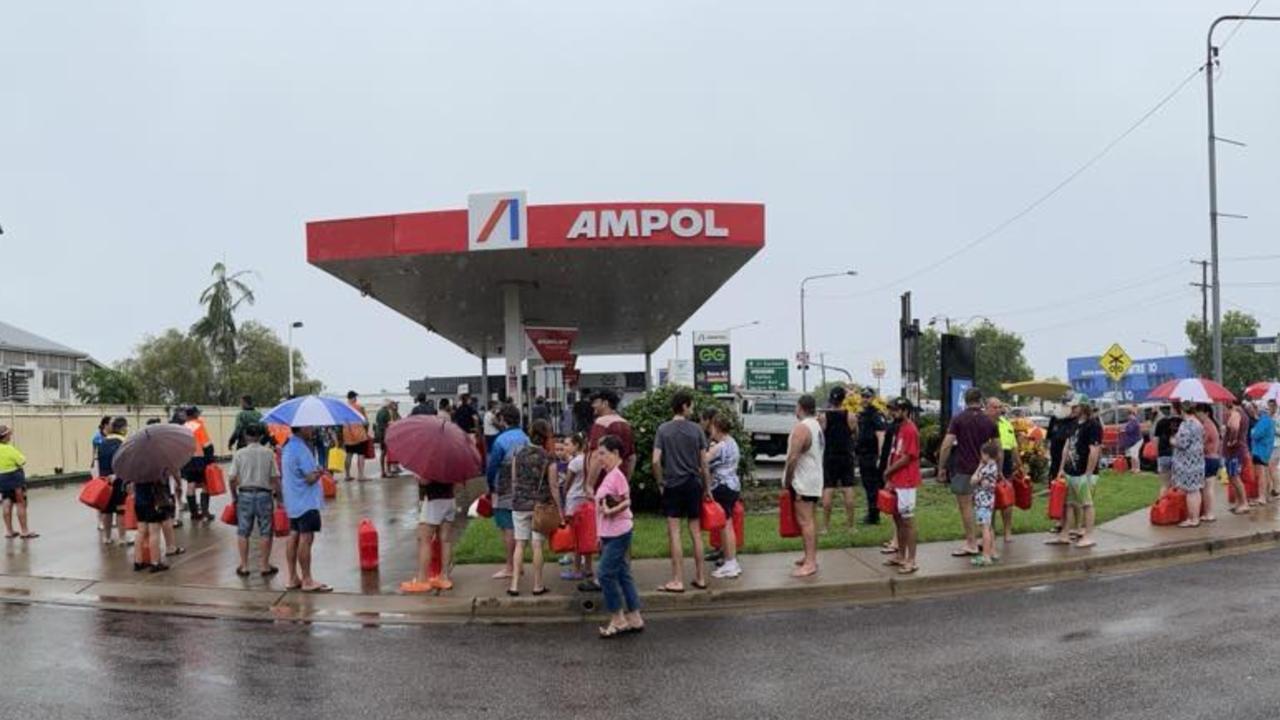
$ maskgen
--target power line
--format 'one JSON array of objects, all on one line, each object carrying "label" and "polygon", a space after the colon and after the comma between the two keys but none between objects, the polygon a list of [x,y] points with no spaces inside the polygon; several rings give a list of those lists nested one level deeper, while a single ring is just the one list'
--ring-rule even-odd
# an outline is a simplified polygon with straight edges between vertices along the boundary
[{"label": "power line", "polygon": [[[1226,47],[1244,24],[1245,20],[1239,20],[1235,24],[1219,46],[1220,51]],[[1251,7],[1244,14],[1245,17],[1251,16],[1262,0],[1255,0]]]},{"label": "power line", "polygon": [[[1099,318],[1115,315],[1117,311],[1114,307],[1100,312],[1045,326],[1024,331],[1013,331],[1023,336],[1050,330],[1063,328],[1090,322]],[[1191,288],[1180,288],[1174,291],[1161,293],[1134,301],[1133,305],[1138,307],[1148,304],[1187,295]]]}]

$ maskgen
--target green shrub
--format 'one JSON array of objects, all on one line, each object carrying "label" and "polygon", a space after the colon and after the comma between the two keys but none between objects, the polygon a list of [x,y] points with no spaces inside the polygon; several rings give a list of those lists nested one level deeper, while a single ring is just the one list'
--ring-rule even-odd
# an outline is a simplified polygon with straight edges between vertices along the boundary
[{"label": "green shrub", "polygon": [[938,423],[935,422],[920,429],[921,459],[935,466],[937,465],[938,455],[943,438],[943,433],[942,429]]},{"label": "green shrub", "polygon": [[677,389],[689,390],[693,394],[694,404],[692,419],[696,420],[704,409],[712,407],[732,418],[732,434],[740,448],[741,456],[739,475],[745,487],[754,473],[754,453],[749,434],[745,431],[740,417],[732,405],[721,401],[708,394],[674,386],[668,385],[654,389],[630,403],[622,411],[622,415],[631,423],[637,456],[636,470],[631,482],[632,498],[638,509],[656,509],[659,505],[659,489],[654,481],[651,464],[654,437],[659,426],[672,418],[670,402]]}]

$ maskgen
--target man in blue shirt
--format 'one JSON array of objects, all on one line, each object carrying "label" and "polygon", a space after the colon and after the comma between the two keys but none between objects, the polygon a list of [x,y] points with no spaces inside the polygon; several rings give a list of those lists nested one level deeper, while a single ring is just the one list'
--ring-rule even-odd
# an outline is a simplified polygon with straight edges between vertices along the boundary
[{"label": "man in blue shirt", "polygon": [[294,427],[291,436],[282,449],[282,491],[284,507],[290,519],[290,531],[286,553],[288,577],[287,590],[300,590],[313,593],[332,592],[332,587],[315,581],[311,574],[312,547],[315,533],[321,530],[321,511],[324,505],[322,486],[319,481],[323,471],[317,462],[313,446],[316,430],[310,427]]},{"label": "man in blue shirt", "polygon": [[519,409],[509,403],[498,409],[496,421],[500,431],[488,452],[486,477],[493,504],[493,519],[497,528],[502,532],[506,549],[506,567],[492,576],[497,579],[510,578],[514,570],[513,557],[515,542],[512,509],[513,492],[510,461],[519,449],[529,444],[530,440],[521,427]]}]

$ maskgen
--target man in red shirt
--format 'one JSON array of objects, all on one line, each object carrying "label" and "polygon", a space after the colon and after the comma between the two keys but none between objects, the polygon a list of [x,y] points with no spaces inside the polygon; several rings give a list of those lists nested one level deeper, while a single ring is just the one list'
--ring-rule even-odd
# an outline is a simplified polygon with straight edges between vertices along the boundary
[{"label": "man in red shirt", "polygon": [[897,553],[887,563],[898,566],[899,574],[908,575],[917,571],[916,556],[917,535],[914,519],[917,490],[921,483],[919,435],[917,427],[911,419],[912,404],[905,398],[898,398],[892,404],[891,411],[897,427],[889,463],[885,471],[886,480],[897,496],[897,511],[893,517],[896,528]]}]

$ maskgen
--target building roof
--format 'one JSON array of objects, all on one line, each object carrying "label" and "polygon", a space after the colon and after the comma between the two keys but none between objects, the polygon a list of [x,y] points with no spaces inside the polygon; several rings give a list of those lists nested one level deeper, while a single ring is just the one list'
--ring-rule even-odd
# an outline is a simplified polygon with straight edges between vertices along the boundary
[{"label": "building roof", "polygon": [[0,350],[11,350],[69,356],[77,358],[86,358],[88,354],[21,329],[0,320]]},{"label": "building roof", "polygon": [[519,287],[523,324],[576,328],[573,352],[580,355],[636,354],[654,351],[764,246],[765,214],[762,203],[665,202],[528,205],[527,222],[511,224],[511,233],[525,232],[524,245],[505,250],[475,251],[472,247],[487,241],[489,225],[472,237],[467,209],[312,222],[307,225],[308,262],[471,353],[497,355],[504,339],[504,284]]}]

